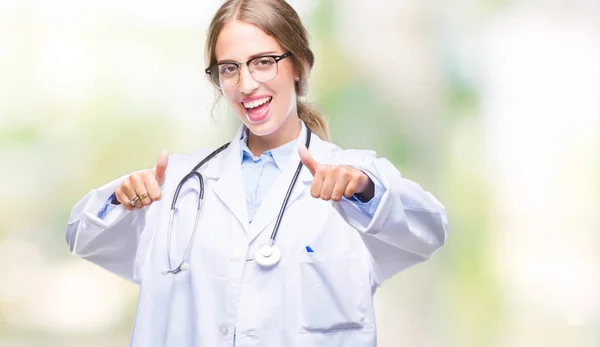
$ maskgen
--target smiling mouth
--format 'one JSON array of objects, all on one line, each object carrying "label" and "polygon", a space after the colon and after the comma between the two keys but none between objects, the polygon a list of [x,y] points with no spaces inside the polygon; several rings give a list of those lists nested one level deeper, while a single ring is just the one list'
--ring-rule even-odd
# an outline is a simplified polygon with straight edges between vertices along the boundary
[{"label": "smiling mouth", "polygon": [[266,97],[260,99],[254,100],[250,102],[242,102],[242,106],[244,107],[247,118],[252,122],[258,122],[266,119],[269,113],[270,105],[273,97]]},{"label": "smiling mouth", "polygon": [[271,101],[272,99],[272,97],[266,97],[259,99],[251,101],[252,102],[242,102],[242,103],[247,110],[253,109],[261,106]]}]

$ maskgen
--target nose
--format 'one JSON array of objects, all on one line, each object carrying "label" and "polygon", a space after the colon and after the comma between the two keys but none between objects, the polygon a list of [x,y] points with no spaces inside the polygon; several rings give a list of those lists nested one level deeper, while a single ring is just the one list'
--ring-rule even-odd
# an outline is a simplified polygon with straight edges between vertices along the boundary
[{"label": "nose", "polygon": [[251,93],[258,88],[259,84],[252,76],[247,66],[243,65],[240,70],[240,79],[239,83],[240,91],[245,94],[249,94]]}]

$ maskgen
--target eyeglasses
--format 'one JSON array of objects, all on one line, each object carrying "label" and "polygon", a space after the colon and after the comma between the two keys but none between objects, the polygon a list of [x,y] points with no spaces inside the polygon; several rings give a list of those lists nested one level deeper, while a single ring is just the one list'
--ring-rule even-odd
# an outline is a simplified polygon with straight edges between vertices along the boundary
[{"label": "eyeglasses", "polygon": [[274,79],[278,73],[278,62],[292,55],[291,51],[280,55],[268,55],[255,57],[249,60],[245,63],[229,62],[221,63],[213,65],[205,70],[206,73],[210,75],[216,86],[221,90],[230,89],[234,87],[239,83],[241,70],[242,65],[246,65],[253,79],[258,82],[266,82]]}]

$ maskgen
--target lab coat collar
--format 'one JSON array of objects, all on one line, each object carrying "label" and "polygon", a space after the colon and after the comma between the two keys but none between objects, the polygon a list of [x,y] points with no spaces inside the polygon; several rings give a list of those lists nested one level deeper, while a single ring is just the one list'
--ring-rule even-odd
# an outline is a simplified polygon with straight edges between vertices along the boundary
[{"label": "lab coat collar", "polygon": [[244,182],[241,170],[240,144],[243,128],[243,126],[239,128],[235,137],[231,142],[228,148],[218,155],[213,164],[209,162],[206,169],[202,174],[207,178],[217,179],[214,189],[215,193],[219,198],[231,211],[245,230],[248,231],[248,218],[245,197]]},{"label": "lab coat collar", "polygon": [[[231,158],[237,158],[241,170],[241,147],[240,142],[246,128],[243,124],[239,129],[227,148],[206,164],[200,171],[205,178],[217,180],[223,176],[224,165],[229,162]],[[285,167],[292,163],[295,169],[299,161],[298,146],[305,144],[306,136],[306,124],[301,120],[301,131],[295,143],[286,160],[278,160],[276,163],[283,173]],[[319,138],[316,134],[312,133],[309,151],[317,159],[318,154],[322,154],[324,141]],[[312,176],[309,170],[304,167],[303,168],[297,181],[312,181]],[[205,153],[204,157],[196,156],[192,156],[189,164],[190,168],[210,153]]]}]

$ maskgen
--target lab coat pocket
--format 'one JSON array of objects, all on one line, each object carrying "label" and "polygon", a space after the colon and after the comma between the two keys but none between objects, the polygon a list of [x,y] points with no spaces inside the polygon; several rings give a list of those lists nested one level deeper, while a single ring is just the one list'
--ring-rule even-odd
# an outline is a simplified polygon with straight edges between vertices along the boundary
[{"label": "lab coat pocket", "polygon": [[317,333],[371,328],[371,324],[368,320],[369,293],[368,286],[362,279],[364,273],[361,269],[359,258],[348,258],[346,254],[335,254],[331,252],[316,253],[311,251],[305,255],[301,263],[301,284],[300,333]]}]

